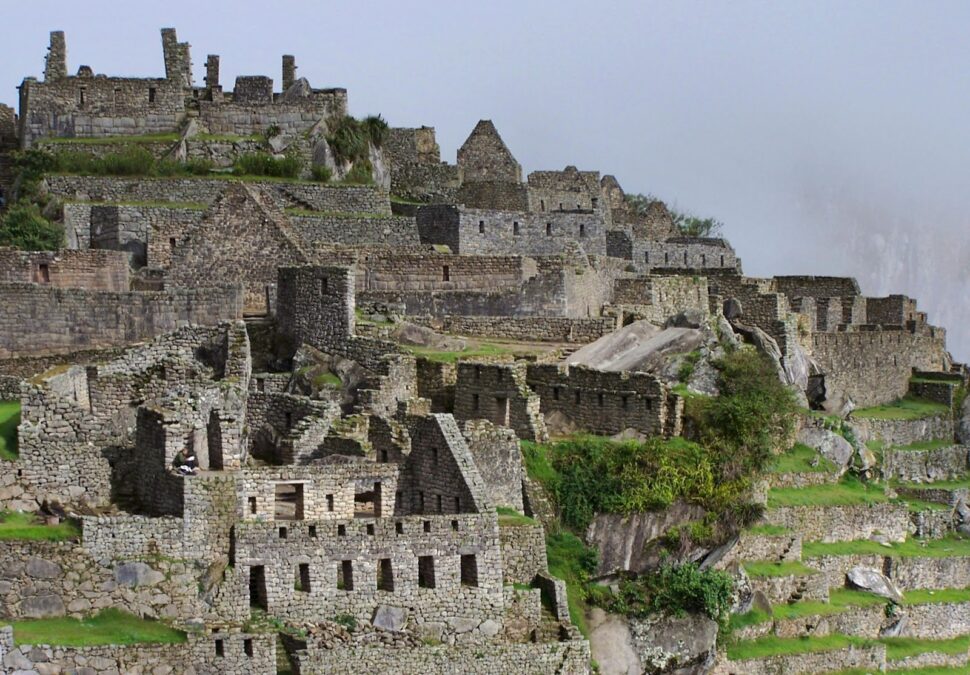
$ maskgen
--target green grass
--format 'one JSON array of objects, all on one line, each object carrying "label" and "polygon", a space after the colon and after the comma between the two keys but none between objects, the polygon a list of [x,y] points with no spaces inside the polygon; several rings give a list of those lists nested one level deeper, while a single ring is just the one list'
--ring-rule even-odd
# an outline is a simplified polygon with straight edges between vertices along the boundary
[{"label": "green grass", "polygon": [[750,577],[756,578],[779,577],[797,575],[797,576],[818,574],[818,570],[810,568],[799,562],[747,561],[742,565]]},{"label": "green grass", "polygon": [[970,602],[970,589],[914,589],[905,592],[902,604],[907,605],[939,604],[948,603],[961,603]]},{"label": "green grass", "polygon": [[745,530],[746,533],[754,535],[773,536],[777,536],[788,535],[792,533],[792,530],[784,526],[769,524],[759,524],[750,527]]},{"label": "green grass", "polygon": [[586,606],[586,591],[585,587],[589,573],[595,569],[595,551],[585,546],[581,539],[567,531],[546,536],[546,548],[549,574],[566,582],[570,618],[583,634],[588,636],[588,628],[585,620]]},{"label": "green grass", "polygon": [[761,624],[770,621],[773,617],[768,613],[759,609],[753,609],[743,614],[732,614],[729,620],[729,631],[733,632],[747,627]]},{"label": "green grass", "polygon": [[828,616],[842,613],[851,609],[876,606],[883,606],[887,603],[886,599],[867,592],[841,588],[830,590],[829,603],[816,600],[807,600],[789,604],[781,604],[773,608],[774,616],[779,619],[794,619],[807,616]]},{"label": "green grass", "polygon": [[726,647],[729,660],[741,660],[761,658],[779,655],[790,655],[831,651],[852,646],[867,646],[873,644],[872,640],[836,634],[823,637],[779,638],[772,635],[749,641],[740,641]]},{"label": "green grass", "polygon": [[122,206],[151,208],[186,209],[203,211],[209,208],[207,204],[199,202],[155,201],[123,201],[109,202],[76,200],[64,200],[69,203],[83,204],[93,206]]},{"label": "green grass", "polygon": [[818,453],[815,449],[797,442],[792,448],[774,459],[767,470],[772,473],[833,473],[838,470],[834,463]]},{"label": "green grass", "polygon": [[20,422],[21,406],[20,401],[0,401],[0,460],[16,460],[18,456],[18,433],[17,428]]},{"label": "green grass", "polygon": [[958,479],[936,481],[925,483],[910,483],[898,481],[894,481],[892,485],[898,488],[921,489],[932,489],[953,490],[965,488],[970,488],[970,476],[966,476]]},{"label": "green grass", "polygon": [[535,525],[536,521],[534,519],[524,515],[511,508],[501,506],[496,508],[498,515],[498,522],[500,526],[518,526]]},{"label": "green grass", "polygon": [[939,415],[949,414],[950,410],[946,405],[912,396],[907,396],[892,403],[866,408],[856,409],[851,413],[851,417],[860,418],[890,420],[914,420]]},{"label": "green grass", "polygon": [[970,540],[951,536],[939,539],[909,539],[903,542],[885,545],[869,540],[861,540],[826,543],[813,541],[803,542],[802,553],[803,559],[823,556],[840,555],[875,555],[897,557],[921,557],[938,558],[970,556]]},{"label": "green grass", "polygon": [[15,643],[74,647],[113,644],[117,645],[157,643],[173,644],[186,642],[186,634],[159,622],[140,618],[110,607],[87,619],[59,618],[13,621],[13,627]]},{"label": "green grass", "polygon": [[398,217],[385,214],[368,212],[351,212],[329,211],[323,211],[293,208],[287,208],[284,212],[288,215],[303,217],[330,218],[355,219],[385,219]]},{"label": "green grass", "polygon": [[847,475],[838,484],[810,486],[799,488],[771,488],[768,494],[768,508],[791,506],[844,506],[883,503],[888,501],[883,486],[874,484],[867,484],[853,476]]},{"label": "green grass", "polygon": [[115,145],[161,143],[173,143],[179,140],[179,133],[171,133],[102,137],[52,137],[37,139],[36,143],[40,145]]},{"label": "green grass", "polygon": [[402,349],[416,356],[424,358],[430,361],[442,363],[455,363],[460,360],[507,355],[515,353],[514,349],[508,346],[482,343],[477,346],[461,351],[443,351],[430,348],[411,345],[401,345]]},{"label": "green grass", "polygon": [[0,540],[58,541],[78,538],[81,533],[80,529],[74,521],[65,520],[56,525],[45,525],[37,521],[33,514],[8,511],[1,511],[0,516]]},{"label": "green grass", "polygon": [[315,387],[320,388],[327,387],[336,388],[340,388],[344,385],[338,375],[328,372],[324,372],[318,374],[313,377],[313,383]]},{"label": "green grass", "polygon": [[887,660],[897,660],[929,652],[935,652],[950,655],[966,654],[970,648],[970,636],[959,636],[955,638],[943,640],[935,640],[911,638],[884,638],[879,641],[887,645]]},{"label": "green grass", "polygon": [[[930,667],[913,669],[893,669],[889,671],[894,675],[966,675],[967,671],[966,666],[943,667],[934,667]],[[874,675],[874,669],[848,669],[831,673],[828,675]]]}]

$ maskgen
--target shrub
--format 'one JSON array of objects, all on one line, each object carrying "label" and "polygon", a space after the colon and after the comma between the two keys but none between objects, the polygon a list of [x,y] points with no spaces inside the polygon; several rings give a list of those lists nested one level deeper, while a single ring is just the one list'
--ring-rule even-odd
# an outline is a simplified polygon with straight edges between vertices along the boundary
[{"label": "shrub", "polygon": [[366,130],[367,135],[370,141],[376,148],[381,148],[389,133],[389,126],[385,120],[379,115],[372,115],[367,117],[363,121],[363,126]]},{"label": "shrub", "polygon": [[373,182],[372,169],[371,163],[365,159],[358,159],[353,165],[342,181],[347,184],[369,184]]},{"label": "shrub", "polygon": [[710,449],[719,460],[721,476],[729,480],[764,470],[773,454],[780,449],[789,446],[798,409],[794,395],[779,379],[774,364],[765,356],[751,349],[741,349],[726,355],[713,364],[718,370],[719,397],[707,399],[694,399],[688,408],[688,413],[693,419],[698,430],[699,442]]},{"label": "shrub", "polygon": [[324,183],[329,182],[331,179],[333,174],[332,170],[328,167],[320,165],[315,165],[311,167],[311,173],[313,180]]},{"label": "shrub", "polygon": [[654,612],[665,612],[680,616],[688,612],[702,613],[725,627],[728,616],[733,588],[732,578],[727,572],[710,569],[701,570],[695,563],[679,565],[665,564],[654,574],[625,579],[620,582],[617,593],[611,597],[600,594],[591,597],[592,601],[602,604],[611,611],[637,617],[642,617]]},{"label": "shrub", "polygon": [[238,157],[234,166],[234,172],[238,175],[283,177],[295,178],[299,176],[301,165],[300,159],[295,155],[289,154],[281,158],[276,158],[264,152],[244,153]]},{"label": "shrub", "polygon": [[133,145],[118,153],[112,153],[105,155],[101,160],[93,159],[93,165],[97,168],[96,173],[119,176],[147,176],[153,173],[155,162],[154,156],[147,149]]},{"label": "shrub", "polygon": [[25,250],[56,250],[62,247],[64,243],[64,233],[62,227],[49,221],[43,217],[39,206],[27,202],[21,201],[10,207],[0,223],[0,246],[9,246]]},{"label": "shrub", "polygon": [[207,175],[213,170],[214,164],[212,160],[198,158],[200,159],[190,159],[185,163],[184,167],[187,172],[194,175]]}]

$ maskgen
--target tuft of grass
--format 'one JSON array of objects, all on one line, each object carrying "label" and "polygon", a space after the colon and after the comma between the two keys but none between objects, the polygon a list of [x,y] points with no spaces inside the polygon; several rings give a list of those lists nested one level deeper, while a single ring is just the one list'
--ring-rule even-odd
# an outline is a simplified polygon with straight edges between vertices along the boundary
[{"label": "tuft of grass", "polygon": [[732,614],[728,624],[730,633],[747,627],[761,624],[771,620],[772,616],[763,610],[757,609],[753,609],[743,614]]},{"label": "tuft of grass", "polygon": [[18,459],[18,426],[20,422],[21,410],[20,401],[0,401],[0,460],[8,460],[12,461]]},{"label": "tuft of grass", "polygon": [[179,135],[175,133],[161,133],[159,134],[150,134],[123,136],[99,137],[50,137],[36,140],[37,145],[130,145],[161,143],[173,143],[179,140]]},{"label": "tuft of grass", "polygon": [[835,463],[823,456],[814,449],[801,443],[796,443],[791,449],[777,456],[768,467],[768,471],[772,473],[833,473],[837,471]]},{"label": "tuft of grass", "polygon": [[98,645],[159,644],[185,643],[187,634],[160,622],[144,619],[111,607],[87,619],[59,618],[25,620],[12,622],[15,644],[28,644],[77,647]]},{"label": "tuft of grass", "polygon": [[313,383],[315,387],[320,388],[324,387],[341,388],[343,384],[339,376],[329,372],[323,372],[313,376]]},{"label": "tuft of grass", "polygon": [[528,526],[535,525],[537,521],[530,517],[526,516],[511,508],[499,506],[496,509],[498,516],[498,522],[500,526]]},{"label": "tuft of grass", "polygon": [[734,661],[769,657],[780,655],[790,655],[831,651],[845,648],[851,646],[872,646],[873,641],[861,638],[836,634],[820,637],[816,636],[793,638],[782,638],[774,636],[767,636],[754,640],[737,642],[727,647],[727,655],[729,659]]},{"label": "tuft of grass", "polygon": [[970,636],[959,636],[951,639],[937,640],[910,638],[884,638],[879,641],[887,646],[887,660],[897,660],[929,652],[933,652],[951,655],[966,654],[970,648]]},{"label": "tuft of grass", "polygon": [[412,345],[401,345],[401,348],[414,355],[434,362],[445,363],[455,363],[459,360],[487,357],[501,356],[518,353],[510,347],[488,343],[482,343],[477,346],[461,351],[442,351],[431,348]]},{"label": "tuft of grass", "polygon": [[909,395],[892,403],[866,408],[856,409],[851,413],[851,417],[859,418],[889,420],[912,420],[941,415],[949,414],[950,410],[946,405]]},{"label": "tuft of grass", "polygon": [[768,494],[768,508],[790,506],[841,506],[882,503],[889,501],[882,486],[877,484],[868,484],[851,475],[846,475],[839,483],[832,485],[821,485],[798,488],[772,488]]},{"label": "tuft of grass", "polygon": [[47,525],[40,523],[33,514],[10,511],[1,511],[0,516],[0,540],[29,541],[56,541],[76,539],[81,535],[81,531],[77,523],[71,520],[65,520],[56,525]]},{"label": "tuft of grass", "polygon": [[546,549],[549,574],[566,582],[569,612],[572,623],[588,638],[589,631],[585,620],[587,591],[586,584],[591,573],[595,571],[597,563],[597,551],[588,547],[576,536],[566,531],[547,535],[546,540]]},{"label": "tuft of grass", "polygon": [[818,573],[818,570],[810,568],[799,562],[747,561],[742,565],[751,578],[759,578],[814,575]]},{"label": "tuft of grass", "polygon": [[769,524],[758,524],[750,527],[745,530],[746,533],[754,535],[771,536],[779,536],[791,534],[792,530],[784,526]]},{"label": "tuft of grass", "polygon": [[825,556],[850,555],[875,555],[895,557],[918,557],[941,558],[970,556],[970,539],[950,536],[939,539],[908,539],[904,542],[884,544],[869,540],[861,540],[826,543],[814,541],[803,542],[802,555],[803,559]]}]

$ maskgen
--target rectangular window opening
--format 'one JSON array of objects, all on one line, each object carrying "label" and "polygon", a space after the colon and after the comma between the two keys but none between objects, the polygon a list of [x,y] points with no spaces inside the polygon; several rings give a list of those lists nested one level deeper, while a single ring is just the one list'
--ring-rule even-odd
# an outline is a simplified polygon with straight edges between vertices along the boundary
[{"label": "rectangular window opening", "polygon": [[520,227],[518,222],[514,220],[513,225],[513,235],[520,235]]},{"label": "rectangular window opening", "polygon": [[215,655],[218,657],[225,657],[224,640],[220,639],[215,639]]},{"label": "rectangular window opening", "polygon": [[243,640],[244,651],[245,655],[250,658],[254,657],[254,652],[253,641],[250,637]]},{"label": "rectangular window opening", "polygon": [[255,515],[257,512],[257,498],[253,496],[248,497],[249,513]]},{"label": "rectangular window opening", "polygon": [[485,231],[485,225],[484,220],[480,220],[479,223],[479,233],[484,233]]},{"label": "rectangular window opening", "polygon": [[427,533],[431,532],[431,521],[427,520],[423,521],[423,531]]},{"label": "rectangular window opening", "polygon": [[580,224],[579,229],[579,237],[585,237],[585,226],[584,224]]},{"label": "rectangular window opening", "polygon": [[395,530],[396,534],[403,534],[404,532],[403,522],[399,521],[395,523]]},{"label": "rectangular window opening", "polygon": [[444,265],[442,269],[442,281],[450,281],[450,269],[448,265]]},{"label": "rectangular window opening", "polygon": [[552,233],[552,223],[547,223],[546,226],[546,235],[551,237]]},{"label": "rectangular window opening", "polygon": [[274,519],[279,520],[302,520],[304,516],[304,483],[279,483],[275,485],[274,504]]},{"label": "rectangular window opening", "polygon": [[390,558],[384,558],[378,560],[377,577],[377,589],[383,591],[394,592],[394,584],[392,562]]},{"label": "rectangular window opening", "polygon": [[334,512],[334,495],[329,493],[326,497],[326,502],[327,512]]},{"label": "rectangular window opening", "polygon": [[317,537],[317,533],[316,526],[312,525],[308,527],[308,536],[311,538],[315,538]]},{"label": "rectangular window opening", "polygon": [[155,103],[156,99],[157,89],[154,87],[149,87],[148,92],[148,99],[149,103]]},{"label": "rectangular window opening", "polygon": [[302,563],[298,565],[295,583],[295,590],[300,592],[309,593],[311,589],[310,572],[308,563]]},{"label": "rectangular window opening", "polygon": [[338,567],[337,590],[352,591],[354,587],[353,570],[353,561],[347,560],[343,560]]},{"label": "rectangular window opening", "polygon": [[340,536],[346,536],[346,525],[340,524],[342,525],[338,525],[337,530],[337,535]]},{"label": "rectangular window opening", "polygon": [[597,394],[597,400],[599,408],[604,406],[604,394],[601,392]]},{"label": "rectangular window opening", "polygon": [[431,556],[419,556],[418,561],[418,585],[422,588],[435,588],[435,573],[434,558]]},{"label": "rectangular window opening", "polygon": [[460,580],[462,586],[478,587],[478,579],[477,558],[475,554],[461,555],[460,560]]}]

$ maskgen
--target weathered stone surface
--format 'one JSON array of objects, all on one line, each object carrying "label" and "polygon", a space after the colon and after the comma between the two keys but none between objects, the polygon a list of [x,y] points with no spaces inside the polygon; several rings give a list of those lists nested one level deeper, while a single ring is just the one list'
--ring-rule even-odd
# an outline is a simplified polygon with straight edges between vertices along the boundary
[{"label": "weathered stone surface", "polygon": [[643,620],[631,620],[630,624],[634,645],[645,673],[674,673],[678,675],[703,675],[714,664],[718,624],[704,615],[690,614],[683,617],[656,616]]},{"label": "weathered stone surface", "polygon": [[839,469],[840,473],[844,472],[852,458],[854,447],[843,437],[830,430],[818,427],[806,427],[799,431],[797,441],[807,446],[818,450],[820,454],[834,463]]},{"label": "weathered stone surface", "polygon": [[63,572],[59,564],[37,557],[31,557],[27,560],[26,567],[26,573],[32,577],[46,579],[51,579],[59,577]]},{"label": "weathered stone surface", "polygon": [[591,611],[588,621],[590,633],[590,645],[592,657],[600,664],[600,672],[604,675],[639,675],[643,672],[627,620],[621,616],[607,613],[600,608],[595,608]]},{"label": "weathered stone surface", "polygon": [[51,594],[37,594],[39,595],[28,596],[23,599],[21,603],[21,612],[26,616],[32,618],[44,618],[64,615],[65,611],[64,603],[59,595]]},{"label": "weathered stone surface", "polygon": [[407,621],[407,612],[405,608],[385,605],[379,605],[375,611],[372,623],[375,627],[391,631],[399,631],[403,629]]},{"label": "weathered stone surface", "polygon": [[165,579],[164,574],[155,570],[145,563],[139,562],[127,562],[118,564],[115,568],[115,579],[118,584],[132,587],[141,586],[153,586]]},{"label": "weathered stone surface", "polygon": [[902,601],[902,595],[893,582],[879,571],[861,566],[855,566],[846,575],[846,581],[848,586],[884,597],[898,603]]}]

